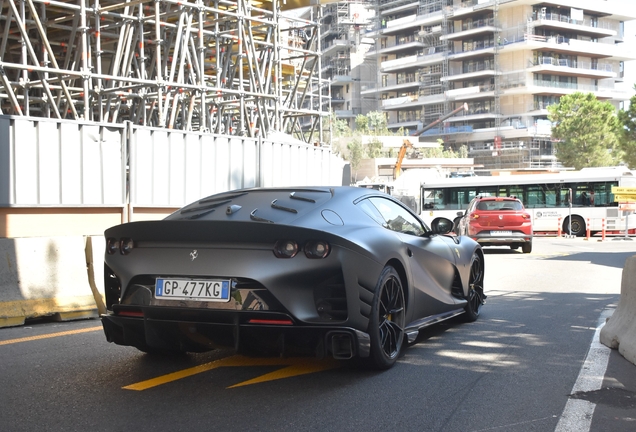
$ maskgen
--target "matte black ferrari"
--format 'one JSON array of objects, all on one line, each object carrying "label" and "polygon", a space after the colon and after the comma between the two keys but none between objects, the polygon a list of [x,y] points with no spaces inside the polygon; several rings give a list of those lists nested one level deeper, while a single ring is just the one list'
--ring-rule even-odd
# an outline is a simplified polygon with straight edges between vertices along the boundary
[{"label": "matte black ferrari", "polygon": [[382,192],[356,187],[248,188],[217,194],[188,205],[160,221],[131,222],[106,229],[105,293],[108,312],[101,318],[108,342],[135,347],[146,352],[197,352],[232,346],[240,352],[284,354],[302,352],[341,359],[360,358],[381,370],[393,366],[404,344],[415,340],[421,328],[462,314],[468,322],[477,319],[484,300],[484,257],[480,246],[473,239],[452,235],[453,221],[440,217],[427,226],[401,202]]}]

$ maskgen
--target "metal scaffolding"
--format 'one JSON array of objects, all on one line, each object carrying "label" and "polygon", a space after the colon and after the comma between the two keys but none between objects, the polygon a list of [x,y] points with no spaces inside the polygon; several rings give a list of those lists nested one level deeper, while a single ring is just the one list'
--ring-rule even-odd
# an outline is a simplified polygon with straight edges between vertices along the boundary
[{"label": "metal scaffolding", "polygon": [[[139,125],[265,138],[272,131],[291,133],[307,142],[321,141],[321,103],[310,103],[311,99],[320,98],[320,58],[317,48],[318,27],[314,8],[303,14],[286,12],[283,0],[198,0],[194,1],[170,0],[0,0],[0,114],[90,121],[109,124],[127,121]],[[301,130],[300,119],[306,124],[311,119],[311,127]]]}]

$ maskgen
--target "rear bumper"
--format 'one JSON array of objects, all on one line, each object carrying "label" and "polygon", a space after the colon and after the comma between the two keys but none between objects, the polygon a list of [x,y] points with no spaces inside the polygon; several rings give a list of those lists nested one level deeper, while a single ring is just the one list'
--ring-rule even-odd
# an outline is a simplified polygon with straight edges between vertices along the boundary
[{"label": "rear bumper", "polygon": [[116,315],[111,312],[100,317],[107,340],[118,345],[132,346],[144,351],[156,350],[201,352],[219,348],[232,348],[273,353],[298,352],[314,353],[319,356],[331,355],[335,358],[368,357],[370,352],[370,340],[368,334],[344,325],[325,325],[299,324],[288,315],[279,313],[249,313],[228,311],[186,310],[167,309],[159,311],[155,308],[144,308],[140,316],[128,316]]},{"label": "rear bumper", "polygon": [[514,233],[511,235],[502,235],[504,236],[479,233],[479,234],[470,237],[479,243],[483,245],[505,245],[516,244],[531,243],[534,236],[521,233]]}]

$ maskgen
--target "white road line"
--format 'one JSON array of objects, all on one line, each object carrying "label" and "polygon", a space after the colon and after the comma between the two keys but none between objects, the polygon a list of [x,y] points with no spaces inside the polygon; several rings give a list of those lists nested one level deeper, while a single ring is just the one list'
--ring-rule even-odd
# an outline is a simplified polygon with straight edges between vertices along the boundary
[{"label": "white road line", "polygon": [[[587,392],[601,389],[604,377],[609,360],[611,349],[601,344],[599,339],[600,331],[605,324],[606,318],[612,314],[613,310],[604,310],[599,319],[599,323],[594,335],[584,363],[572,390],[571,394],[578,392]],[[563,412],[557,425],[555,432],[589,432],[591,427],[592,419],[596,404],[583,400],[569,397]]]}]

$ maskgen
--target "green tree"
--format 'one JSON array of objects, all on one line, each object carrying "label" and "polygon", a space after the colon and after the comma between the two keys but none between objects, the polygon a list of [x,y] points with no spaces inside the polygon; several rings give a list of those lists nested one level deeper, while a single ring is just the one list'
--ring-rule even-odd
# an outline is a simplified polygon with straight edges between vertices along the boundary
[{"label": "green tree", "polygon": [[384,135],[388,134],[388,124],[385,116],[382,112],[376,111],[372,111],[367,114],[369,128],[372,133],[376,135]]},{"label": "green tree", "polygon": [[356,131],[360,134],[368,134],[369,130],[369,120],[367,116],[362,114],[358,114],[355,119]]},{"label": "green tree", "polygon": [[377,158],[381,156],[382,152],[383,145],[381,141],[377,139],[372,139],[367,146],[367,156],[370,158]]},{"label": "green tree", "polygon": [[609,102],[601,102],[591,93],[576,92],[562,97],[559,103],[548,107],[549,119],[553,122],[552,137],[558,141],[556,145],[558,159],[566,166],[571,166],[578,170],[584,167],[613,166],[621,160],[621,153],[618,146],[617,132],[618,120],[615,109]]},{"label": "green tree", "polygon": [[630,104],[628,109],[619,111],[618,116],[620,128],[619,136],[620,140],[620,145],[623,152],[623,161],[632,169],[636,168],[636,96],[633,96],[630,100]]},{"label": "green tree", "polygon": [[346,120],[340,119],[338,119],[334,117],[333,127],[334,131],[334,135],[337,137],[341,137],[350,136],[351,134],[351,129],[348,124]]},{"label": "green tree", "polygon": [[458,151],[458,157],[461,158],[468,158],[468,147],[465,145],[461,145]]},{"label": "green tree", "polygon": [[359,139],[356,138],[346,146],[349,152],[348,159],[350,162],[352,170],[357,170],[364,155],[364,149]]}]

